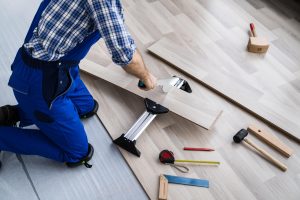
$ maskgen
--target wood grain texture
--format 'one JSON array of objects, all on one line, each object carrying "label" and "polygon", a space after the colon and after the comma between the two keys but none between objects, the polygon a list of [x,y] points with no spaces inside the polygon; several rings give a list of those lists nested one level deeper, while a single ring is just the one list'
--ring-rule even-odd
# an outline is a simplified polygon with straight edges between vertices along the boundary
[{"label": "wood grain texture", "polygon": [[82,70],[97,77],[112,83],[135,94],[144,98],[148,98],[163,106],[167,108],[171,111],[201,126],[206,129],[210,129],[213,125],[222,112],[214,108],[206,102],[201,99],[195,97],[192,93],[188,93],[178,89],[174,87],[168,93],[164,93],[160,87],[156,87],[154,90],[146,92],[142,90],[137,87],[137,82],[138,80],[134,77],[129,75],[123,70],[116,66],[104,67],[97,64],[86,59],[81,62],[80,66],[81,70]]},{"label": "wood grain texture", "polygon": [[[297,20],[299,16],[299,4],[289,2],[292,6],[288,7],[279,1],[244,1],[220,1],[214,0],[209,2],[202,0],[195,1],[185,4],[179,0],[175,0],[175,5],[183,12],[173,17],[173,32],[167,35],[148,49],[154,53],[183,71],[189,74],[203,84],[229,99],[233,102],[287,134],[299,141],[300,137],[300,109],[299,104],[300,96],[296,86],[292,83],[299,79],[298,73],[300,69],[299,50],[300,41],[299,36],[300,26]],[[248,38],[249,22],[255,22],[259,36],[268,37],[272,46],[266,55],[259,55],[248,53],[246,49]],[[257,5],[262,8],[256,10]],[[277,6],[281,6],[279,12]],[[175,25],[180,22],[181,26]]]},{"label": "wood grain texture", "polygon": [[[158,179],[159,174],[167,174],[181,176],[185,175],[169,166],[162,165],[158,159],[159,152],[165,148],[173,151],[177,159],[210,160],[219,160],[222,164],[218,167],[189,165],[190,173],[186,176],[196,178],[208,179],[211,185],[209,190],[193,187],[188,187],[177,185],[169,185],[169,199],[196,199],[200,196],[204,199],[210,200],[217,199],[261,199],[265,200],[270,199],[279,200],[283,198],[297,200],[300,196],[299,179],[300,171],[299,167],[300,161],[299,156],[300,150],[297,144],[274,131],[282,141],[295,150],[294,154],[288,159],[282,157],[272,148],[251,135],[247,136],[254,142],[269,152],[277,159],[287,165],[289,171],[283,175],[281,171],[250,149],[238,144],[234,144],[232,140],[233,135],[242,127],[246,127],[250,124],[256,124],[266,130],[271,131],[265,124],[239,109],[186,77],[190,81],[199,97],[203,96],[212,103],[220,106],[224,111],[212,129],[208,131],[172,113],[168,113],[157,117],[139,138],[136,145],[142,152],[140,159],[120,148],[121,152],[151,199],[157,199],[159,186]],[[81,73],[82,78],[95,98],[99,101],[100,106],[98,114],[111,136],[115,138],[126,132],[144,110],[143,99],[123,89],[103,80]],[[213,147],[215,152],[189,152],[181,150],[185,146]],[[285,193],[287,197],[281,195]]]},{"label": "wood grain texture", "polygon": [[[230,51],[229,45],[217,45],[222,41],[197,46],[195,40],[192,41],[193,46],[187,46],[180,42],[179,36],[173,35],[166,36],[148,48],[153,53],[157,56],[166,61],[176,68],[189,75],[207,87],[225,97],[231,101],[262,119],[269,124],[277,128],[291,137],[300,142],[300,124],[298,123],[300,119],[300,95],[290,82],[297,79],[297,75],[285,68],[286,64],[277,60],[278,52],[272,51],[272,46],[268,53],[262,57],[261,55],[248,54],[242,45],[242,42],[236,45],[233,42],[231,46],[235,46],[235,52]],[[247,36],[239,28],[235,28],[237,32],[232,34]],[[250,73],[247,65],[250,65],[256,69]],[[239,59],[234,59],[235,54],[239,56]],[[297,70],[300,71],[300,62],[298,62],[299,66]],[[246,37],[240,41],[247,41]]]},{"label": "wood grain texture", "polygon": [[249,125],[247,129],[249,132],[253,134],[260,139],[270,145],[279,152],[283,154],[284,156],[289,157],[292,155],[293,151],[292,149],[280,141],[277,137],[270,133],[263,130],[253,125]]},{"label": "wood grain texture", "polygon": [[[268,49],[276,52],[278,62],[285,62],[286,71],[295,71],[299,78],[297,51],[298,47],[292,45],[298,32],[294,26],[297,12],[292,12],[283,4],[276,0],[269,1],[259,0],[241,0],[237,1],[229,0],[220,1],[192,0],[187,1],[181,0],[123,0],[126,22],[143,56],[148,67],[155,72],[160,68],[158,77],[166,77],[170,74],[175,74],[189,81],[193,89],[193,94],[205,101],[224,111],[211,130],[206,130],[172,113],[168,113],[157,117],[140,137],[137,142],[137,147],[143,151],[140,159],[121,149],[121,152],[151,199],[157,199],[159,184],[158,178],[159,174],[185,176],[169,166],[162,165],[158,160],[159,152],[164,149],[173,150],[177,159],[195,159],[218,160],[222,163],[219,167],[199,166],[189,166],[190,170],[188,177],[207,179],[211,182],[209,190],[203,188],[189,187],[178,185],[169,185],[169,199],[175,199],[236,200],[240,199],[279,200],[283,199],[296,200],[300,199],[300,170],[299,145],[293,141],[267,126],[258,119],[238,108],[185,75],[166,64],[154,58],[147,53],[147,48],[156,41],[167,35],[172,35],[172,29],[182,43],[182,48],[202,44],[204,49],[212,43],[226,46],[232,58],[226,59],[225,66],[234,66],[228,69],[224,68],[222,73],[230,74],[231,70],[239,71],[239,66],[230,64],[234,61],[245,62],[241,48],[246,49],[248,38],[242,30],[248,28],[248,19],[256,24],[259,35],[267,36],[274,45],[278,40],[279,34],[284,35],[285,41],[291,44],[294,56],[288,53],[289,49],[282,41]],[[142,98],[108,82],[82,73],[82,78],[95,98],[99,101],[100,107],[98,114],[112,137],[116,138],[122,133],[126,132],[144,110],[144,104]],[[288,167],[288,171],[283,173],[260,156],[254,151],[241,145],[233,143],[232,138],[235,133],[242,128],[246,128],[250,124],[255,124],[265,130],[273,132],[279,139],[296,151],[289,159],[284,158],[270,147],[251,135],[247,136],[254,142],[269,152]],[[106,67],[112,66],[109,54],[101,41],[90,52],[86,59]],[[182,151],[183,146],[211,147],[217,150],[213,152],[194,152]],[[252,73],[257,69],[250,62],[253,56],[249,54],[248,63],[242,70]],[[224,60],[219,61],[215,56],[217,50],[226,58],[226,54],[217,49],[209,54],[212,61],[216,64]],[[296,79],[293,83],[299,92],[298,81]],[[199,54],[204,56],[205,51],[199,49]],[[227,87],[234,89],[236,85],[227,85]],[[197,37],[197,43],[193,43],[193,37]],[[245,93],[255,92],[259,95],[259,91],[253,90]],[[290,102],[294,100],[281,96]],[[287,31],[283,31],[278,27],[284,27]],[[212,67],[208,61],[206,67]],[[282,20],[272,20],[275,17]],[[204,61],[203,56],[197,56]],[[250,84],[260,84],[254,82]]]}]

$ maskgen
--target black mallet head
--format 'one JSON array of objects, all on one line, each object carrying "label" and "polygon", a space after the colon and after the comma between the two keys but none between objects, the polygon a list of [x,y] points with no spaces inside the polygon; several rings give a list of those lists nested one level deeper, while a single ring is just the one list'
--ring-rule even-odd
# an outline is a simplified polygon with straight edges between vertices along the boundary
[{"label": "black mallet head", "polygon": [[235,135],[234,135],[233,139],[235,143],[239,143],[248,135],[248,131],[244,129],[242,129]]}]

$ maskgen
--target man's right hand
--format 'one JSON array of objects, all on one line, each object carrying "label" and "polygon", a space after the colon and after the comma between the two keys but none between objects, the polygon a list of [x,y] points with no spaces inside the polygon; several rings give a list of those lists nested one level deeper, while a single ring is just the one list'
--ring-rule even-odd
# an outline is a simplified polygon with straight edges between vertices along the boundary
[{"label": "man's right hand", "polygon": [[131,63],[124,67],[123,68],[126,72],[135,76],[141,80],[144,84],[146,86],[140,89],[142,89],[147,91],[155,88],[157,80],[147,69],[139,52],[138,53],[137,49],[133,56]]},{"label": "man's right hand", "polygon": [[155,77],[150,73],[148,73],[148,77],[147,75],[144,79],[141,80],[144,85],[144,87],[140,87],[140,89],[147,91],[155,88],[157,81],[156,77]]}]

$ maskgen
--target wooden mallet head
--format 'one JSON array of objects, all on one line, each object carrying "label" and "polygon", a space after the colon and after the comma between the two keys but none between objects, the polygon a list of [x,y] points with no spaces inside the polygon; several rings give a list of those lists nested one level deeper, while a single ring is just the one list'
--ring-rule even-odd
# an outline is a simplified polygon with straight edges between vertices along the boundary
[{"label": "wooden mallet head", "polygon": [[235,135],[234,135],[233,139],[235,143],[239,143],[243,141],[246,136],[248,135],[248,131],[244,129],[242,129]]},{"label": "wooden mallet head", "polygon": [[250,25],[250,33],[251,35],[249,39],[247,48],[249,52],[258,53],[264,53],[268,50],[269,46],[268,40],[266,38],[262,37],[257,37],[254,25],[252,22]]}]

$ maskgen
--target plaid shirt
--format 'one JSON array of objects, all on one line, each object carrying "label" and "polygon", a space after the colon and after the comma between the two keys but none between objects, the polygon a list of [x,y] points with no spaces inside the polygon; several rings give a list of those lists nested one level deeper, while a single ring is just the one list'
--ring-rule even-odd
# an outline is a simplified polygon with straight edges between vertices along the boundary
[{"label": "plaid shirt", "polygon": [[43,12],[37,27],[34,29],[32,38],[24,46],[25,48],[32,57],[42,60],[49,61],[56,61],[63,57],[79,43],[83,41],[85,38],[98,29],[107,46],[110,53],[111,53],[113,62],[119,65],[127,65],[131,60],[136,48],[133,40],[124,23],[123,10],[119,0],[52,0]]}]

